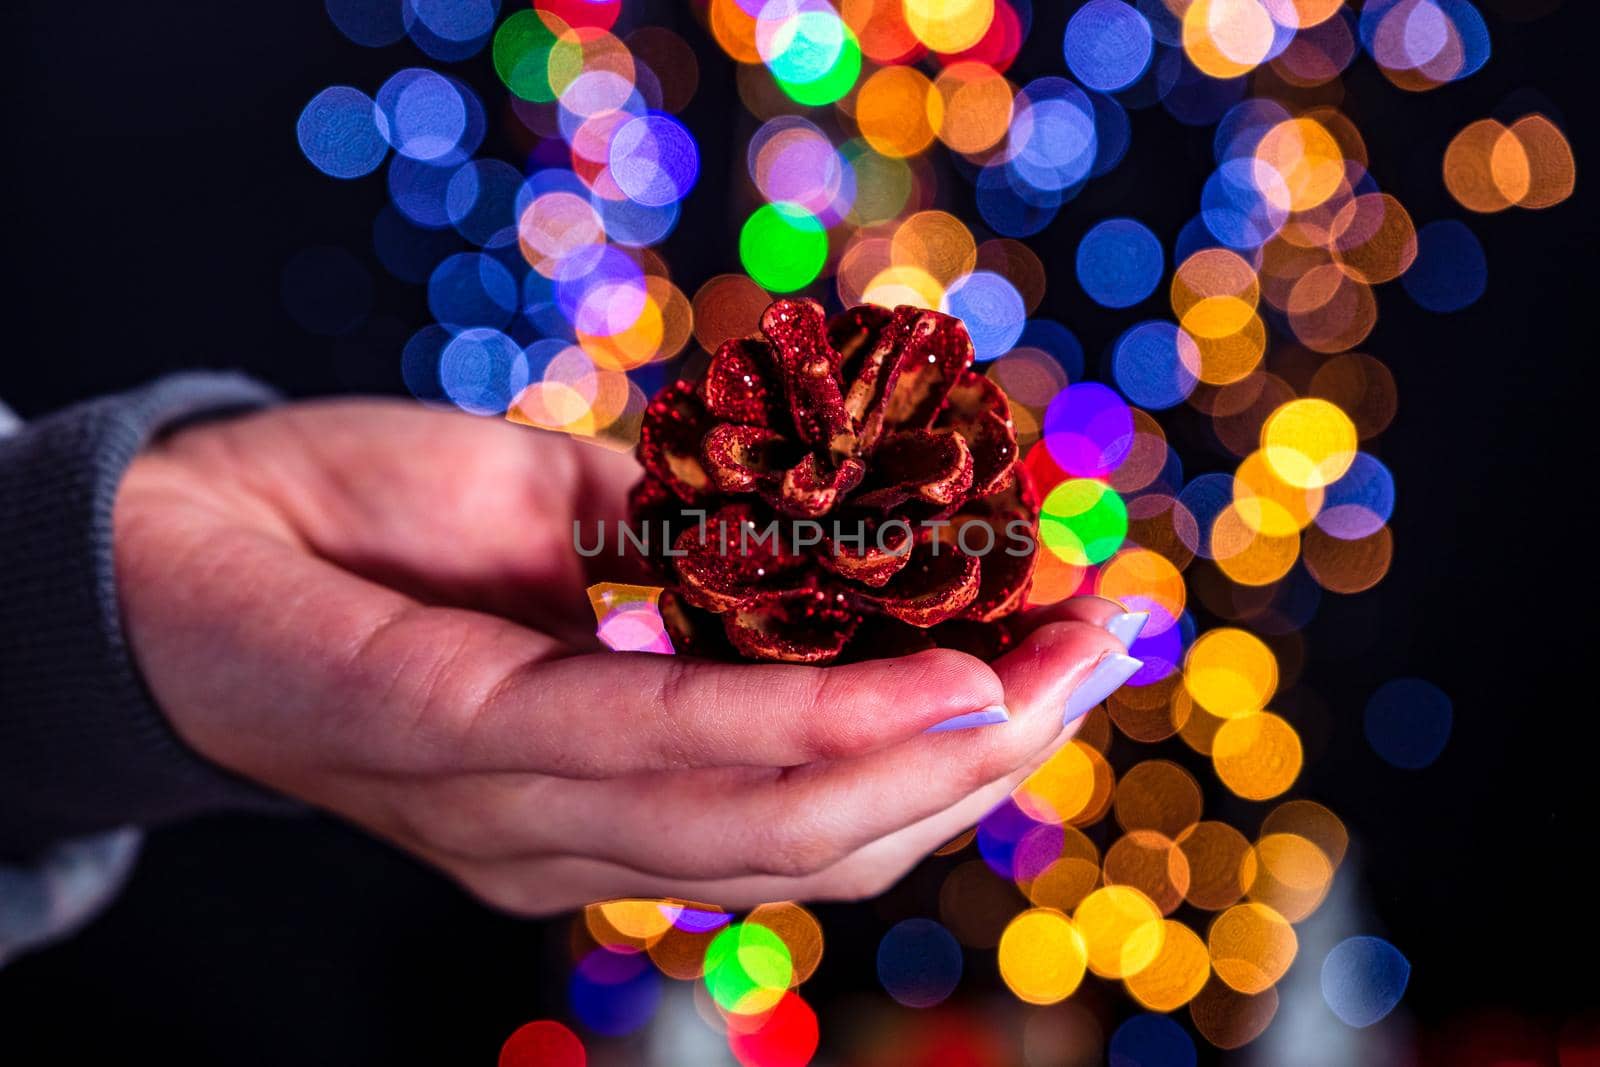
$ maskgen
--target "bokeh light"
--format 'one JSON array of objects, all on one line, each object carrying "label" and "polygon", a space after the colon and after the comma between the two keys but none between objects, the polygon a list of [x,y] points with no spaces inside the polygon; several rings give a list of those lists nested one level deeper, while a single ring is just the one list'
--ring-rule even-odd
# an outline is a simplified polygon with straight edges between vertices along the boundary
[{"label": "bokeh light", "polygon": [[998,960],[1001,977],[1019,999],[1031,1004],[1054,1004],[1072,995],[1083,979],[1088,959],[1085,940],[1072,919],[1055,909],[1034,908],[1017,915],[1006,927],[1000,939]]},{"label": "bokeh light", "polygon": [[[1468,0],[1087,0],[1050,23],[1061,47],[1038,39],[1027,0],[709,0],[695,12],[736,73],[702,62],[701,29],[640,25],[618,0],[324,1],[333,24],[356,46],[414,45],[431,63],[315,95],[298,117],[295,136],[310,166],[340,180],[383,172],[386,203],[371,225],[378,264],[417,291],[428,321],[405,326],[401,377],[420,400],[628,449],[649,396],[732,338],[752,335],[773,294],[799,293],[834,307],[866,301],[941,309],[965,321],[983,375],[1004,389],[1039,509],[1041,542],[1030,606],[1094,592],[1151,617],[1130,650],[1145,666],[978,827],[942,848],[937,921],[897,911],[879,932],[876,969],[887,998],[939,1020],[965,969],[962,949],[997,950],[1000,978],[1026,1004],[1057,1004],[1103,978],[1151,1013],[1186,1010],[1196,1035],[1221,1049],[1247,1045],[1271,1023],[1299,924],[1321,908],[1351,837],[1336,814],[1291,792],[1329,739],[1304,686],[1308,627],[1323,602],[1373,589],[1393,565],[1398,488],[1381,439],[1400,407],[1378,318],[1400,288],[1425,311],[1459,312],[1486,294],[1485,243],[1459,220],[1413,218],[1412,188],[1379,186],[1396,168],[1362,133],[1375,107],[1343,73],[1366,63],[1404,93],[1426,93],[1479,71],[1491,56],[1487,25]],[[741,1064],[807,1064],[818,1052],[817,1016],[797,991],[823,959],[823,925],[788,901],[736,914],[683,901],[606,901],[585,910],[573,948],[572,1015],[598,1034],[634,1032],[648,1020],[663,977],[697,983],[698,1010]],[[1574,146],[1556,119],[1509,99],[1488,118],[1436,134],[1432,175],[1464,213],[1483,215],[1557,209],[1576,189]],[[1069,1003],[1026,1031],[1039,1063],[1109,1053],[1115,1063],[1191,1063],[1194,1043],[1174,1021],[1137,1013],[1116,1028]],[[314,336],[351,338],[376,314],[370,261],[326,247],[300,253],[282,271],[284,310]],[[1450,700],[1420,679],[1396,679],[1371,695],[1362,722],[1372,751],[1396,768],[1421,769],[1438,759],[1452,729]],[[1191,126],[1213,154],[1176,214],[1119,199],[1118,169],[1152,122]],[[1385,941],[1353,938],[1323,961],[1324,999],[1351,1026],[1387,1013],[1404,990],[1407,965]],[[671,654],[656,588],[609,585],[593,600],[599,640],[617,650]],[[664,253],[722,215],[740,223],[734,273],[688,275]],[[745,109],[729,175],[701,181],[710,132],[691,119],[709,87]],[[556,1064],[584,1062],[583,1044],[556,1023],[535,1023],[519,1041]],[[1093,319],[1060,324],[1065,294],[1046,289],[1064,255]],[[482,96],[444,66],[487,51],[501,99]],[[1082,216],[1076,245],[1051,224]]]},{"label": "bokeh light", "polygon": [[907,1007],[928,1008],[942,1002],[953,992],[960,980],[963,964],[961,948],[953,935],[938,923],[927,919],[906,919],[891,927],[879,943],[877,955],[878,978],[890,996]]},{"label": "bokeh light", "polygon": [[1370,745],[1385,761],[1397,767],[1414,770],[1430,766],[1439,758],[1449,739],[1453,723],[1453,712],[1451,700],[1436,686],[1422,679],[1403,678],[1385,682],[1367,701],[1364,716],[1365,734]]},{"label": "bokeh light", "polygon": [[1099,304],[1113,308],[1131,307],[1149,297],[1159,285],[1164,265],[1162,246],[1148,228],[1133,219],[1111,219],[1099,223],[1088,232],[1079,244],[1076,261],[1078,278],[1086,293]]},{"label": "bokeh light", "polygon": [[370,174],[382,163],[388,153],[389,139],[387,120],[367,95],[349,86],[335,86],[323,90],[306,105],[297,123],[297,136],[302,152],[317,169],[334,178],[351,179]]},{"label": "bokeh light", "polygon": [[1370,1026],[1384,1019],[1399,1002],[1408,984],[1411,968],[1409,961],[1390,943],[1380,938],[1368,936],[1355,936],[1340,942],[1325,957],[1321,972],[1321,991],[1329,1009],[1349,1026],[1360,1028]]},{"label": "bokeh light", "polygon": [[581,1040],[567,1027],[553,1020],[539,1020],[525,1024],[512,1033],[503,1044],[497,1061],[498,1067],[586,1067],[587,1055]]}]

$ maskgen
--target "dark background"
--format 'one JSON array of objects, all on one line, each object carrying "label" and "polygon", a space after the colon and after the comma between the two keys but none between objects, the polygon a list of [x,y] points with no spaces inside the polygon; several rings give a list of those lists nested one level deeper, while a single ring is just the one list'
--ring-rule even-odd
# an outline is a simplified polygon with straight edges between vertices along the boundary
[{"label": "dark background", "polygon": [[[1376,178],[1419,222],[1464,217],[1483,241],[1491,269],[1487,297],[1464,312],[1442,317],[1419,310],[1395,284],[1381,288],[1379,326],[1366,344],[1397,376],[1401,414],[1378,446],[1398,485],[1395,568],[1372,593],[1327,597],[1306,636],[1312,656],[1292,711],[1317,756],[1295,792],[1329,804],[1355,833],[1372,919],[1415,965],[1406,1006],[1424,1038],[1500,1010],[1528,1020],[1530,1062],[1552,1062],[1550,1032],[1576,1011],[1600,1004],[1593,865],[1595,565],[1594,375],[1597,333],[1594,96],[1596,28],[1574,1],[1533,22],[1511,22],[1487,7],[1495,54],[1474,78],[1423,96],[1399,92],[1358,59],[1343,107],[1365,133]],[[423,289],[389,279],[371,252],[371,222],[387,199],[381,175],[338,183],[309,167],[294,142],[294,117],[317,89],[339,82],[372,91],[399,66],[432,64],[407,43],[371,52],[341,38],[316,2],[263,5],[29,2],[9,12],[3,184],[8,254],[0,396],[25,417],[183,367],[240,367],[298,396],[357,391],[401,393],[399,347],[428,320]],[[434,874],[332,821],[213,818],[152,833],[133,881],[113,909],[73,941],[0,970],[0,1064],[94,1063],[153,1052],[169,1064],[491,1063],[502,1039],[524,1020],[566,1016],[567,925],[517,922],[484,911]],[[1093,377],[1106,344],[1131,322],[1162,313],[1161,297],[1122,313],[1092,306],[1071,277],[1071,251],[1086,228],[1110,213],[1136,214],[1168,242],[1193,213],[1210,164],[1210,131],[1184,129],[1158,109],[1135,112],[1132,152],[1030,242],[1052,272],[1042,313],[1066,322],[1084,342]],[[656,1],[624,18],[672,24],[701,54],[701,90],[684,116],[705,152],[702,177],[665,252],[683,290],[735,266],[744,137],[754,125],[733,91],[732,71],[684,6]],[[1444,194],[1438,164],[1450,136],[1484,114],[1508,119],[1542,109],[1565,128],[1578,156],[1578,195],[1554,210],[1470,217]],[[1398,674],[1430,678],[1455,700],[1455,731],[1441,761],[1422,773],[1390,769],[1365,746],[1358,713],[1375,685]],[[369,268],[377,286],[366,327],[338,341],[305,333],[282,310],[280,272],[293,253],[317,244],[345,247]],[[845,1018],[830,1006],[876,986],[871,955],[884,923],[870,907],[823,907],[829,956],[804,993],[818,1007],[828,1048]],[[1063,10],[1040,0],[1031,41],[1014,74],[1059,73]],[[484,54],[453,69],[486,94],[494,154],[499,100]],[[994,985],[993,966],[972,953],[957,1004]],[[939,204],[976,222],[968,186],[947,180]]]}]

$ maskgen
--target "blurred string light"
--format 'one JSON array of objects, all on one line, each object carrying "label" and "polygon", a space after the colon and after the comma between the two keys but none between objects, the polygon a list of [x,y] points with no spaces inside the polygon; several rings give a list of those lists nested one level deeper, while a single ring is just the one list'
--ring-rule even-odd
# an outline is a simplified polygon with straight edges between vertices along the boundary
[{"label": "blurred string light", "polygon": [[[1363,348],[1377,325],[1379,288],[1392,281],[1427,311],[1456,312],[1482,297],[1489,277],[1482,243],[1459,219],[1418,219],[1374,178],[1361,130],[1340,108],[1345,71],[1369,61],[1399,90],[1422,93],[1473,75],[1491,56],[1486,23],[1470,0],[1087,0],[1067,16],[1058,71],[1024,81],[1011,67],[1034,25],[1030,0],[707,0],[696,7],[708,36],[737,64],[736,91],[753,118],[734,209],[740,269],[682,290],[656,247],[672,235],[702,166],[696,135],[678,118],[700,84],[694,47],[668,28],[629,26],[621,0],[325,0],[332,22],[357,45],[381,48],[406,40],[437,65],[485,53],[509,100],[492,106],[449,72],[406,66],[373,91],[335,85],[305,105],[295,135],[310,164],[336,179],[384,172],[390,201],[372,225],[378,261],[399,279],[425,287],[432,318],[403,346],[402,375],[419,399],[629,447],[657,364],[750,332],[773,293],[940,308],[966,321],[982,370],[1004,387],[1041,501],[1041,551],[1030,605],[1095,592],[1152,615],[1132,650],[1146,666],[1006,802],[950,846],[937,917],[899,921],[878,942],[878,979],[903,1007],[936,1012],[971,968],[962,950],[994,950],[999,976],[1022,1003],[1058,1004],[1090,982],[1119,982],[1144,1013],[1103,1029],[1088,1015],[1060,1034],[1029,1023],[1026,1042],[1055,1058],[1109,1049],[1115,1063],[1193,1063],[1193,1035],[1221,1049],[1247,1045],[1272,1022],[1277,983],[1301,950],[1293,928],[1320,906],[1345,854],[1349,835],[1333,811],[1291,795],[1310,753],[1291,711],[1309,624],[1322,599],[1373,588],[1391,565],[1397,489],[1378,442],[1399,408],[1393,375]],[[798,992],[824,954],[821,925],[799,904],[767,904],[742,918],[682,900],[620,900],[590,906],[574,933],[571,1013],[595,1035],[636,1033],[656,1011],[660,976],[696,983],[696,1006],[742,1064],[807,1064],[818,1048],[817,1018]],[[1159,235],[1136,216],[1091,220],[1068,254],[1083,293],[1119,320],[1102,382],[1086,381],[1084,347],[1067,327],[1041,315],[1046,269],[1029,242],[1128,153],[1132,111],[1159,108],[1180,125],[1212,128],[1212,167],[1178,233]],[[1474,122],[1454,134],[1440,164],[1444,188],[1472,214],[1558,206],[1576,186],[1572,147],[1555,121],[1535,113]],[[1365,711],[1365,734],[1378,756],[1399,767],[1425,767],[1440,755],[1451,726],[1449,699],[1426,682],[1405,678],[1378,689]],[[1400,1000],[1410,966],[1386,941],[1357,937],[1322,961],[1324,999],[1349,1025],[1369,1025]],[[361,264],[315,249],[284,272],[288,308],[314,333],[345,334],[365,321],[372,288]],[[603,640],[615,648],[671,652],[650,590],[615,585],[595,607]],[[583,1063],[582,1042],[557,1023],[521,1028],[505,1048],[542,1050],[540,1063]],[[1238,827],[1206,813],[1206,790],[1191,768],[1203,768],[1250,813]],[[513,164],[479,154],[494,113],[523,154]],[[325,260],[341,283],[319,292],[307,272]],[[1210,443],[1180,455],[1167,430]],[[1140,760],[1117,737],[1163,751]],[[974,204],[964,219],[940,205]]]},{"label": "blurred string light", "polygon": [[[391,202],[373,228],[380,262],[404,281],[426,281],[433,320],[406,345],[403,377],[419,398],[628,447],[644,406],[644,392],[627,372],[680,354],[692,335],[692,303],[651,248],[671,236],[683,201],[699,180],[699,147],[674,113],[688,104],[699,81],[692,48],[669,30],[649,26],[623,38],[613,32],[622,8],[615,0],[544,0],[501,16],[499,0],[326,0],[333,23],[357,44],[378,48],[407,38],[430,59],[449,64],[486,51],[511,100],[515,139],[536,146],[520,167],[478,155],[488,130],[487,109],[477,92],[448,73],[419,65],[399,70],[370,97],[352,87],[332,87],[315,97],[301,113],[296,134],[307,159],[329,176],[354,179],[386,165]],[[796,85],[816,81],[804,60],[829,42],[807,15],[784,53]]]}]

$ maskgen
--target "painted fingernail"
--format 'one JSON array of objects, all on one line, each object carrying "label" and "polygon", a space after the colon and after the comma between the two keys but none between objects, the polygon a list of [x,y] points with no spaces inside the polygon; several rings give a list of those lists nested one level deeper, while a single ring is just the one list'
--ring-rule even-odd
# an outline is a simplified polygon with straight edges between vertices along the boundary
[{"label": "painted fingernail", "polygon": [[1113,616],[1102,627],[1126,647],[1130,648],[1145,626],[1150,616],[1149,611],[1127,612]]},{"label": "painted fingernail", "polygon": [[935,733],[962,730],[1001,723],[1009,721],[1009,714],[1003,706],[996,705],[976,711],[960,714],[928,728],[925,733]]},{"label": "painted fingernail", "polygon": [[1143,666],[1143,661],[1121,653],[1108,653],[1099,660],[1092,671],[1068,697],[1063,720],[1063,726],[1081,717],[1117,690]]}]

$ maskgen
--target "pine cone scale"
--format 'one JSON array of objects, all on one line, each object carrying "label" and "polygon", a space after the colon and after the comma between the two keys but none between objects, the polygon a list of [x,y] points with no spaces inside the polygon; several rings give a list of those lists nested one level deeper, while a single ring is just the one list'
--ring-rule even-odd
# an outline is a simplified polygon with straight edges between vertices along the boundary
[{"label": "pine cone scale", "polygon": [[[651,551],[651,562],[672,587],[662,601],[664,617],[680,651],[812,663],[949,641],[964,647],[1002,648],[1009,638],[992,624],[1021,607],[1032,577],[1036,503],[1019,465],[1008,403],[999,387],[972,369],[972,345],[959,320],[925,309],[860,306],[828,319],[813,301],[779,300],[762,315],[761,335],[719,345],[701,382],[671,384],[648,406],[638,449],[647,477],[629,498],[635,519],[656,522],[663,514],[676,533],[670,553]],[[710,517],[693,523],[691,508]]]}]

